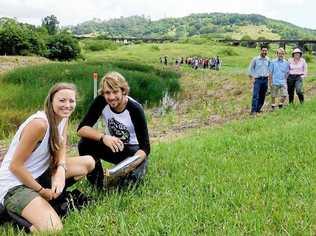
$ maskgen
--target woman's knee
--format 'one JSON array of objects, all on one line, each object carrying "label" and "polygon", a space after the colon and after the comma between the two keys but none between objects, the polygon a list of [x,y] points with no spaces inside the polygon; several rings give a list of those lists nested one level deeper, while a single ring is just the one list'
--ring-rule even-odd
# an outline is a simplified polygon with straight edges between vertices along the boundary
[{"label": "woman's knee", "polygon": [[90,173],[95,167],[95,161],[93,157],[89,155],[85,155],[87,156],[84,156],[86,160],[85,163],[85,165],[87,169],[87,173]]},{"label": "woman's knee", "polygon": [[60,218],[59,217],[55,211],[47,201],[41,197],[36,197],[23,209],[22,213],[22,217],[23,217],[29,221],[33,226],[33,230],[37,231],[41,231],[56,232],[60,231],[63,229],[63,225]]},{"label": "woman's knee", "polygon": [[85,156],[80,156],[80,161],[77,162],[77,165],[79,165],[81,170],[82,171],[81,176],[84,176],[90,173],[95,167],[95,161],[93,157],[89,155],[83,155]]}]

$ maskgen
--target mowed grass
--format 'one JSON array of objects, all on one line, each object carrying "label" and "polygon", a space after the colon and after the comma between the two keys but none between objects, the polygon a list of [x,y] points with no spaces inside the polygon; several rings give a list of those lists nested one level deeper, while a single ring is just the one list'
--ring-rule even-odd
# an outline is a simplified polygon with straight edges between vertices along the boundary
[{"label": "mowed grass", "polygon": [[[83,191],[94,196],[95,202],[80,212],[73,212],[64,221],[64,230],[62,235],[313,235],[315,231],[315,179],[316,171],[315,158],[316,148],[314,141],[316,134],[315,124],[316,120],[316,99],[301,106],[295,106],[259,117],[225,125],[219,128],[198,130],[191,136],[170,142],[166,141],[153,145],[148,173],[143,184],[137,189],[120,192],[100,193],[94,192],[84,183],[76,185]],[[17,235],[11,226],[0,229],[0,235]]]}]

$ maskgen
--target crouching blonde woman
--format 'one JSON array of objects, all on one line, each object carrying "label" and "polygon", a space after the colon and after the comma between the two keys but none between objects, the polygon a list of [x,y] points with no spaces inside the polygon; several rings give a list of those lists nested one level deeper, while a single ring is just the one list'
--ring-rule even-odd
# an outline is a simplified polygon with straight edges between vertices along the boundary
[{"label": "crouching blonde woman", "polygon": [[30,229],[32,232],[41,231],[57,231],[61,230],[63,226],[60,218],[48,201],[58,198],[64,189],[66,179],[72,178],[76,180],[86,175],[94,169],[95,162],[93,158],[89,156],[83,156],[71,158],[66,158],[67,127],[68,119],[74,110],[76,105],[76,89],[73,84],[63,83],[58,83],[51,88],[45,101],[44,106],[44,111],[39,111],[32,115],[20,126],[11,143],[2,163],[0,170],[0,201],[5,206],[7,210],[23,217],[32,224]]}]

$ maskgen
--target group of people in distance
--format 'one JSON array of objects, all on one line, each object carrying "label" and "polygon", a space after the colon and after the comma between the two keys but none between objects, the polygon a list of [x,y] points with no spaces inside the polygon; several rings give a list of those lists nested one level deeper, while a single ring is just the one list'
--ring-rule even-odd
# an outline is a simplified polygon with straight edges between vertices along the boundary
[{"label": "group of people in distance", "polygon": [[[175,61],[176,68],[177,68],[184,64],[191,66],[194,69],[202,68],[204,69],[208,69],[219,70],[221,65],[221,61],[218,55],[215,57],[210,58],[190,57],[186,57],[185,59],[182,57],[176,58]],[[166,65],[168,65],[168,57],[166,56],[162,57],[160,57],[160,63]]]},{"label": "group of people in distance", "polygon": [[[249,75],[253,89],[252,99],[251,116],[261,112],[261,109],[264,103],[268,87],[271,89],[271,109],[274,110],[278,107],[283,108],[287,95],[289,104],[292,104],[294,100],[294,93],[295,91],[299,99],[300,103],[304,103],[303,82],[304,79],[307,75],[307,64],[303,57],[302,58],[303,53],[300,48],[295,48],[292,52],[292,58],[285,60],[285,50],[282,48],[278,48],[276,52],[277,59],[271,60],[267,57],[268,51],[268,47],[262,44],[261,48],[260,55],[252,59],[249,68]],[[276,98],[280,98],[277,105]]]},{"label": "group of people in distance", "polygon": [[[70,158],[66,157],[66,149],[68,121],[76,106],[76,88],[74,84],[66,83],[55,84],[50,90],[45,101],[43,111],[39,111],[29,117],[18,129],[12,141],[0,167],[0,202],[7,210],[27,220],[32,225],[29,229],[33,232],[40,231],[56,231],[61,230],[63,226],[60,217],[52,207],[50,203],[53,199],[58,199],[68,186],[68,182],[74,182],[86,176],[89,182],[99,189],[103,189],[103,175],[102,159],[115,164],[130,156],[139,156],[144,159],[142,163],[129,173],[121,178],[118,184],[123,185],[137,184],[143,178],[146,173],[150,145],[147,124],[142,106],[132,98],[128,96],[129,92],[128,83],[122,75],[116,72],[109,72],[101,79],[100,84],[99,94],[94,100],[78,127],[77,132],[81,139],[78,146],[80,156]],[[105,120],[107,132],[102,132],[93,127],[100,116]]]},{"label": "group of people in distance", "polygon": [[205,58],[193,57],[186,58],[186,64],[191,65],[192,68],[195,69],[201,68],[206,69],[208,69],[219,70],[221,65],[221,61],[219,57],[220,56],[216,56],[216,57],[209,58]]}]

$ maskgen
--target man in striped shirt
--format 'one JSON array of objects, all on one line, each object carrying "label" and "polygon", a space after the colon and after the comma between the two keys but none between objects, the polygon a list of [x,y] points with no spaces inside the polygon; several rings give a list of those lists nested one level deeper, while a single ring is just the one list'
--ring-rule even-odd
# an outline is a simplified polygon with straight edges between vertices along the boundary
[{"label": "man in striped shirt", "polygon": [[260,55],[252,59],[252,60],[249,67],[249,76],[253,85],[253,91],[252,102],[251,115],[255,115],[260,112],[263,105],[268,87],[269,65],[269,59],[267,56],[268,50],[267,46],[263,45],[262,44]]}]

